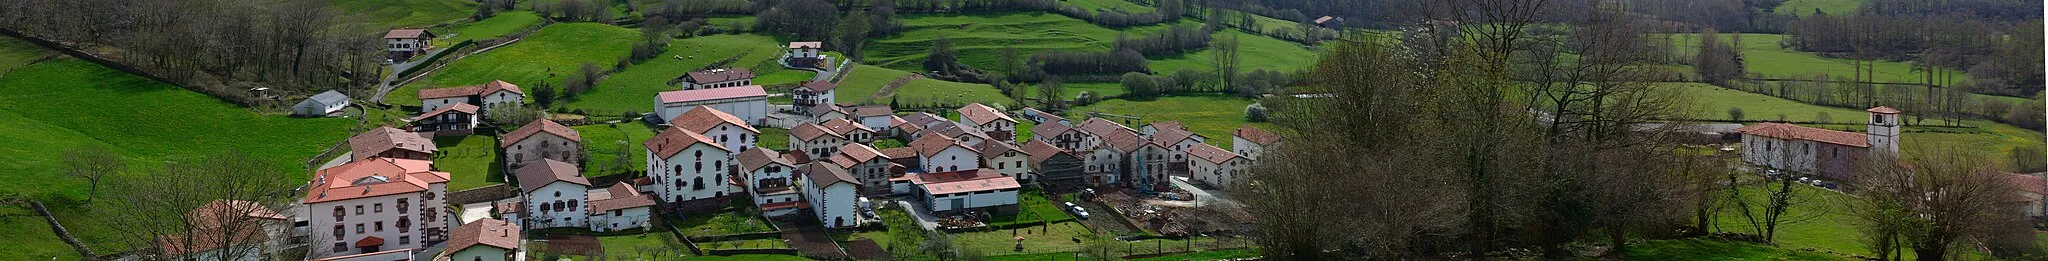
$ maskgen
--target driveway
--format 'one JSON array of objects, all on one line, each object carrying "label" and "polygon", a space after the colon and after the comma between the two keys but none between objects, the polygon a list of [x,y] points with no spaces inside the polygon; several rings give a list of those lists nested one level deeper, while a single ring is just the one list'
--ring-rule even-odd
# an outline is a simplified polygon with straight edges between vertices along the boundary
[{"label": "driveway", "polygon": [[1222,191],[1214,190],[1206,190],[1194,185],[1185,177],[1172,177],[1171,182],[1173,186],[1189,192],[1195,199],[1197,206],[1203,206],[1211,204],[1223,204],[1226,206],[1241,206],[1241,204],[1227,197]]},{"label": "driveway", "polygon": [[462,211],[458,217],[462,224],[466,224],[478,220],[490,217],[493,211],[495,203],[493,202],[480,202],[478,203],[466,204],[462,206]]},{"label": "driveway", "polygon": [[898,204],[908,210],[919,226],[928,231],[936,230],[938,226],[935,221],[937,218],[929,214],[931,213],[920,204],[915,204],[908,200],[895,200]]},{"label": "driveway", "polygon": [[432,57],[450,49],[451,48],[437,48],[424,55],[417,56],[405,62],[393,64],[389,68],[391,73],[387,75],[382,79],[375,95],[371,100],[373,102],[382,102],[387,93],[398,87],[395,84],[399,77],[398,73],[403,72],[413,67],[423,65],[427,59],[424,57]]}]

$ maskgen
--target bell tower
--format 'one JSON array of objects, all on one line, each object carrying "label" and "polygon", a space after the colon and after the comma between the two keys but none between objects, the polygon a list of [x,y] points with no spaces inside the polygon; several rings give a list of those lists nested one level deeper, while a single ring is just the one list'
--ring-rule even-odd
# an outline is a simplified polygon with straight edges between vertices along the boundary
[{"label": "bell tower", "polygon": [[1898,115],[1900,111],[1896,109],[1884,106],[1878,106],[1867,110],[1871,116],[1866,129],[1867,140],[1873,151],[1881,151],[1896,155],[1899,151],[1898,145],[1900,132],[1899,128],[1900,122]]}]

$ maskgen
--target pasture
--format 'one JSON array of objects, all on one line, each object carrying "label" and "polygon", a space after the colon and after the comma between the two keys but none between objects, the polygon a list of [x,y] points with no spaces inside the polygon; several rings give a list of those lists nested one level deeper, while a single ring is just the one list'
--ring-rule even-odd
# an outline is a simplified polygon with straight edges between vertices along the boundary
[{"label": "pasture", "polygon": [[[1777,34],[1740,34],[1741,41],[1740,46],[1746,72],[1770,79],[1811,79],[1817,75],[1826,75],[1831,78],[1838,77],[1848,78],[1855,75],[1855,60],[1849,59],[1825,57],[1812,53],[1798,51],[1782,44],[1788,36]],[[1874,81],[1894,83],[1917,83],[1922,82],[1923,73],[1914,70],[1910,61],[1906,62],[1880,61],[1869,61],[1875,72]],[[1700,44],[1696,34],[1655,34],[1651,37],[1668,36],[1676,48],[1673,55],[1690,58]],[[1734,38],[1735,34],[1720,34],[1720,40],[1726,42]],[[1956,81],[1969,78],[1959,71],[1947,70],[1956,73]]]},{"label": "pasture", "polygon": [[1791,0],[1782,2],[1774,11],[1775,13],[1805,17],[1813,15],[1817,10],[1828,15],[1851,15],[1857,12],[1864,0]]},{"label": "pasture", "polygon": [[485,20],[462,24],[447,28],[437,29],[437,34],[444,35],[443,39],[438,39],[433,43],[437,47],[443,47],[450,46],[466,40],[481,40],[501,37],[515,33],[541,22],[542,18],[535,12],[521,11],[503,12]]},{"label": "pasture", "polygon": [[[970,103],[999,104],[1011,104],[1011,100],[989,85],[943,81],[927,78],[919,78],[908,82],[903,86],[896,89],[893,95],[885,95],[864,104],[890,104],[893,99],[900,104],[898,110],[933,105],[948,105],[953,108]],[[860,64],[840,82],[835,95],[836,102],[845,104],[858,103],[874,95],[890,82],[910,73],[889,68]]]},{"label": "pasture", "polygon": [[1122,99],[1110,99],[1086,106],[1074,107],[1066,113],[1067,119],[1079,122],[1085,120],[1089,112],[1095,112],[1140,118],[1140,120],[1130,120],[1114,117],[1106,118],[1136,129],[1149,122],[1172,121],[1179,121],[1190,130],[1206,138],[1206,142],[1224,149],[1230,149],[1232,133],[1240,126],[1247,124],[1266,130],[1279,132],[1278,126],[1268,123],[1251,123],[1245,119],[1242,109],[1255,102],[1251,99],[1219,94],[1204,94],[1206,95],[1164,96],[1144,101],[1137,101]]},{"label": "pasture", "polygon": [[[644,123],[635,121],[615,124],[595,124],[570,127],[576,130],[583,140],[588,161],[583,171],[585,177],[593,178],[612,175],[624,174],[643,169],[645,165],[645,149],[641,143],[656,134],[657,130]],[[621,154],[625,157],[624,161],[620,161]]]},{"label": "pasture", "polygon": [[[413,106],[419,105],[418,90],[428,88],[442,88],[482,84],[494,80],[503,80],[519,86],[530,94],[540,86],[561,86],[563,79],[579,72],[581,64],[588,62],[609,69],[619,56],[626,55],[632,43],[639,41],[639,33],[635,30],[597,23],[557,23],[549,26],[525,38],[519,42],[454,61],[432,75],[394,90],[384,99],[386,104]],[[528,103],[533,97],[527,96]]]},{"label": "pasture", "polygon": [[[610,75],[589,91],[556,106],[589,111],[593,114],[612,115],[627,111],[648,112],[653,109],[653,97],[660,92],[681,89],[667,84],[668,81],[721,60],[736,56],[741,56],[726,67],[749,67],[778,58],[780,50],[775,39],[765,36],[749,35],[713,35],[674,40],[666,52]],[[783,69],[775,66],[772,71],[754,70],[757,75],[772,74]],[[598,60],[600,64],[610,65],[616,62],[615,57]],[[627,50],[628,46],[621,46],[618,50]],[[637,32],[625,31],[632,34],[637,38]]]},{"label": "pasture", "polygon": [[352,16],[358,22],[363,23],[372,28],[391,27],[423,27],[465,18],[474,13],[477,4],[473,1],[453,0],[328,0],[327,2],[346,16]]},{"label": "pasture", "polygon": [[[1119,33],[1127,33],[1134,38],[1169,25],[1165,24],[1116,29],[1107,28],[1062,15],[1042,12],[1023,13],[979,14],[940,16],[936,15],[903,15],[903,32],[886,38],[875,39],[865,49],[867,59],[865,63],[899,70],[921,71],[923,61],[935,39],[945,37],[952,41],[962,63],[978,68],[994,68],[1003,61],[999,51],[1006,46],[1015,49],[1020,57],[1027,57],[1032,53],[1051,50],[1068,51],[1108,51]],[[1195,23],[1184,19],[1179,23]]]}]

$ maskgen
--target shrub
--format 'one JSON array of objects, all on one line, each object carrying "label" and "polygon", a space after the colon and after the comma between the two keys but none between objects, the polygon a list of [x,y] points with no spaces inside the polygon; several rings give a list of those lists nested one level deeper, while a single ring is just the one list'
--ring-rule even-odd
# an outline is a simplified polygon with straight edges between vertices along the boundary
[{"label": "shrub", "polygon": [[1259,104],[1255,103],[1247,106],[1244,111],[1245,116],[1248,121],[1255,122],[1268,122],[1268,114],[1266,108]]}]

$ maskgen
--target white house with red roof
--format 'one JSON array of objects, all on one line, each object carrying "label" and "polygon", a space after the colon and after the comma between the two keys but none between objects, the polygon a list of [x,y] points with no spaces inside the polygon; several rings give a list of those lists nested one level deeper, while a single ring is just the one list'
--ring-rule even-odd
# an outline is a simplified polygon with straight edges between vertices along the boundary
[{"label": "white house with red roof", "polygon": [[652,208],[656,205],[656,201],[652,195],[644,194],[635,187],[622,181],[609,187],[588,190],[586,196],[588,204],[587,212],[589,229],[600,232],[634,229],[647,227],[651,225]]},{"label": "white house with red roof", "polygon": [[713,69],[689,72],[682,79],[680,84],[683,90],[693,90],[717,88],[733,87],[753,85],[752,80],[757,76],[749,70],[745,68],[721,68],[717,69]]},{"label": "white house with red roof", "polygon": [[1191,178],[1197,181],[1219,188],[1226,188],[1238,181],[1243,180],[1249,173],[1249,168],[1251,164],[1251,160],[1236,154],[1208,144],[1198,144],[1188,150],[1188,154],[1192,159],[1188,161]]},{"label": "white house with red roof", "polygon": [[867,105],[864,106],[849,107],[842,109],[851,113],[850,118],[864,126],[882,135],[888,135],[892,130],[894,123],[893,119],[901,119],[894,117],[894,110],[886,105]]},{"label": "white house with red roof", "polygon": [[456,104],[448,106],[413,117],[411,125],[414,132],[432,133],[432,136],[447,136],[470,135],[472,131],[480,122],[478,115],[480,107],[468,104]]},{"label": "white house with red roof", "polygon": [[911,194],[922,198],[931,212],[944,212],[995,207],[1015,206],[1018,201],[1018,191],[1021,187],[1015,178],[1002,175],[994,170],[988,169],[972,169],[959,171],[931,173],[915,173],[892,179],[892,191],[901,194]]},{"label": "white house with red roof", "polygon": [[1257,160],[1262,155],[1278,146],[1281,140],[1281,137],[1271,132],[1247,125],[1242,125],[1241,127],[1233,131],[1232,143],[1234,152],[1250,159]]},{"label": "white house with red roof", "polygon": [[432,46],[432,39],[437,36],[426,29],[418,28],[395,28],[389,30],[383,38],[387,43],[387,58],[394,61],[404,61],[418,55],[425,54]]},{"label": "white house with red roof", "polygon": [[791,127],[788,133],[789,139],[787,151],[794,153],[803,154],[809,159],[824,159],[836,153],[839,146],[852,142],[846,137],[842,136],[828,128],[818,124],[805,123]]},{"label": "white house with red roof", "polygon": [[1873,153],[1888,153],[1894,155],[1898,154],[1899,110],[1881,106],[1867,110],[1871,116],[1864,133],[1858,133],[1801,126],[1783,123],[1760,123],[1737,128],[1735,132],[1742,134],[1743,159],[1746,163],[1797,172],[1816,174],[1829,178],[1844,181],[1854,180],[1850,173],[1861,160]]},{"label": "white house with red roof", "polygon": [[425,137],[419,133],[404,131],[393,128],[380,126],[356,135],[346,140],[351,150],[351,160],[361,160],[374,157],[396,158],[420,160],[431,160],[434,153],[438,151],[436,144],[430,139]]},{"label": "white house with red roof", "polygon": [[671,118],[667,121],[673,126],[699,133],[729,149],[735,154],[754,148],[760,132],[746,121],[718,109],[700,105],[695,108],[688,110],[675,118]]},{"label": "white house with red roof", "polygon": [[491,108],[498,105],[521,106],[524,101],[524,92],[516,85],[500,80],[494,80],[485,84],[477,85],[445,88],[427,89],[418,90],[418,98],[420,99],[423,111],[435,111],[445,107],[463,103],[478,106],[480,115],[488,115]]},{"label": "white house with red roof", "polygon": [[523,255],[520,251],[522,228],[518,225],[495,219],[485,218],[461,225],[452,232],[447,247],[435,260],[440,261],[490,261],[523,260]]},{"label": "white house with red roof", "polygon": [[859,123],[844,119],[832,119],[816,124],[837,135],[846,139],[851,143],[858,143],[865,144],[874,141],[877,137],[877,132]]},{"label": "white house with red roof", "polygon": [[1032,170],[1029,163],[1031,157],[1019,147],[1009,142],[986,142],[977,147],[977,151],[980,155],[981,164],[984,168],[993,169],[1002,175],[1030,181]]},{"label": "white house with red roof", "polygon": [[828,228],[840,228],[855,227],[860,225],[857,207],[858,193],[858,185],[851,175],[837,165],[825,162],[812,162],[799,168],[796,175],[804,178],[800,184],[804,198],[821,224]]},{"label": "white house with red roof", "polygon": [[891,161],[879,151],[865,144],[855,143],[848,143],[840,147],[837,153],[824,160],[844,169],[853,177],[856,184],[869,190],[886,187],[888,178],[892,176],[890,172]]},{"label": "white house with red roof", "polygon": [[801,84],[791,90],[791,95],[793,99],[793,105],[800,110],[823,105],[834,105],[834,99],[836,84],[828,81],[809,81]]},{"label": "white house with red roof", "polygon": [[582,148],[580,133],[576,130],[547,119],[537,119],[501,137],[499,145],[503,150],[507,169],[519,169],[523,166],[546,159],[564,162],[574,166],[581,166],[587,156]]},{"label": "white house with red roof", "polygon": [[527,214],[521,217],[523,226],[531,228],[583,227],[589,223],[586,219],[586,192],[591,183],[581,175],[576,166],[560,161],[545,159],[536,164],[531,164],[512,171],[519,183]]},{"label": "white house with red roof", "polygon": [[804,206],[801,202],[796,187],[794,172],[797,166],[787,157],[770,149],[757,149],[740,153],[737,157],[743,177],[742,185],[752,197],[756,206],[767,216],[780,216],[790,214]]},{"label": "white house with red roof", "polygon": [[1167,149],[1170,154],[1168,158],[1172,163],[1181,163],[1189,160],[1186,153],[1189,148],[1206,142],[1206,137],[1192,132],[1184,128],[1179,122],[1169,121],[1148,125],[1145,129],[1151,132],[1145,136],[1151,142]]},{"label": "white house with red roof", "polygon": [[700,106],[716,109],[736,117],[750,125],[761,125],[768,112],[767,94],[762,86],[754,85],[660,92],[654,98],[654,113],[661,119],[673,119]]},{"label": "white house with red roof", "polygon": [[2025,217],[2032,218],[2042,217],[2044,213],[2048,213],[2048,203],[2044,203],[2044,196],[2048,196],[2048,181],[2043,178],[2044,173],[2025,174],[2015,173],[2003,173],[2008,176],[2012,185],[2018,192],[2014,200],[2021,202],[2021,213],[2024,213]]},{"label": "white house with red roof", "polygon": [[326,258],[394,251],[407,252],[447,239],[449,218],[441,209],[445,206],[446,185],[450,177],[446,172],[433,171],[431,161],[388,158],[368,158],[317,171],[314,178],[307,186],[307,194],[301,202],[305,207],[307,220],[316,242],[334,242],[330,245],[309,246],[313,257]]},{"label": "white house with red roof", "polygon": [[948,172],[978,169],[982,167],[980,164],[981,154],[968,144],[958,142],[951,138],[939,135],[925,135],[912,142],[907,146],[916,150],[919,164],[916,169],[923,170],[914,172]]},{"label": "white house with red roof", "polygon": [[830,59],[826,55],[822,53],[822,42],[810,41],[808,42],[790,42],[787,47],[787,51],[785,54],[786,61],[789,65],[797,67],[817,67]]},{"label": "white house with red roof", "polygon": [[1010,140],[1014,138],[1018,122],[1004,112],[992,107],[978,103],[972,103],[955,110],[960,114],[958,122],[974,127],[993,139],[1004,140]]},{"label": "white house with red roof", "polygon": [[646,173],[652,180],[656,189],[648,192],[655,194],[660,201],[674,203],[722,197],[727,194],[729,181],[724,174],[729,172],[728,168],[733,159],[730,150],[699,133],[677,127],[671,127],[651,137],[643,143],[647,157]]}]

